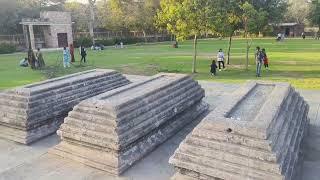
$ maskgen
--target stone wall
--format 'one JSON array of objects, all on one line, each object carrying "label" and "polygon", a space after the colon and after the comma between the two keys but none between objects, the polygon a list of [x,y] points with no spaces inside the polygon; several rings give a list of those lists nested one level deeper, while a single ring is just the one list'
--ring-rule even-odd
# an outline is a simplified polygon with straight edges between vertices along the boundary
[{"label": "stone wall", "polygon": [[220,105],[204,119],[180,145],[174,154],[170,159],[170,163],[176,167],[177,172],[173,178],[177,180],[194,179],[216,179],[241,180],[248,179],[279,180],[291,180],[299,170],[301,158],[303,158],[301,151],[301,143],[309,124],[308,114],[309,106],[304,100],[289,84],[283,83],[260,83],[252,82],[238,90],[233,95],[224,97],[224,103]]},{"label": "stone wall", "polygon": [[88,98],[130,83],[128,80],[118,72],[111,70],[96,69],[74,74],[37,83],[2,92],[0,95],[0,137],[15,141],[21,143],[28,144],[55,132],[59,127],[67,113],[77,104],[83,100]]},{"label": "stone wall", "polygon": [[44,19],[48,19],[50,23],[52,23],[53,24],[48,27],[48,31],[45,32],[46,43],[47,47],[50,48],[57,48],[58,46],[58,38],[57,34],[60,33],[67,33],[68,44],[74,43],[73,42],[73,36],[72,25],[71,16],[70,12],[65,12],[49,11],[45,11],[40,13],[40,18]]},{"label": "stone wall", "polygon": [[115,175],[119,175],[162,143],[175,134],[186,125],[194,120],[208,109],[208,105],[202,102],[204,95],[204,91],[197,82],[187,75],[169,74],[161,74],[152,77],[144,81],[131,84],[102,94],[83,101],[73,109],[65,120],[58,133],[63,141],[49,152],[51,153],[80,162],[92,167],[106,171],[111,174]]}]

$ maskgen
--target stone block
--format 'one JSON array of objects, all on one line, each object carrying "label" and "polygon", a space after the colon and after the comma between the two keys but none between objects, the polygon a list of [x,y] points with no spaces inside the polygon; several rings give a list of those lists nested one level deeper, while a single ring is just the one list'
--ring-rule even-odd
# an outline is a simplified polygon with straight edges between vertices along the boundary
[{"label": "stone block", "polygon": [[88,98],[113,89],[126,85],[130,83],[126,78],[119,73],[112,70],[96,69],[69,75],[36,83],[5,91],[0,94],[0,137],[15,141],[21,143],[28,144],[55,132],[59,127],[63,121],[63,119],[74,106],[83,100]]},{"label": "stone block", "polygon": [[208,105],[201,100],[204,96],[204,91],[197,82],[187,75],[171,74],[158,74],[144,81],[135,83],[104,93],[83,101],[76,106],[65,119],[58,132],[62,140],[62,142],[48,152],[83,163],[89,166],[103,170],[113,175],[119,175],[162,143],[175,134],[185,126],[207,111]]},{"label": "stone block", "polygon": [[308,114],[309,106],[299,94],[289,84],[283,83],[250,82],[230,95],[224,97],[224,103],[218,106],[214,111],[210,112],[183,142],[168,161],[176,167],[177,172],[173,179],[177,179],[187,177],[193,179],[217,179],[240,180],[244,179],[283,180],[291,180],[295,174],[299,171],[299,156],[301,160],[301,143],[309,123]]}]

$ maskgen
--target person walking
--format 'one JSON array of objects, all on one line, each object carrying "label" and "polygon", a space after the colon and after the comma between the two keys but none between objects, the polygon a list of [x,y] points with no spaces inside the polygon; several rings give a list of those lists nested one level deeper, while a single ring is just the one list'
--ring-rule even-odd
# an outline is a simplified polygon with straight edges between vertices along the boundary
[{"label": "person walking", "polygon": [[36,57],[38,62],[38,66],[39,68],[43,68],[45,65],[44,59],[41,50],[40,52],[40,48],[37,49]]},{"label": "person walking", "polygon": [[225,60],[224,54],[222,50],[223,49],[219,49],[217,56],[218,63],[219,69],[220,72],[221,70],[221,63],[224,71],[225,69],[224,58]]},{"label": "person walking", "polygon": [[269,63],[268,56],[267,56],[265,48],[262,49],[263,59],[264,66],[268,71],[269,69]]},{"label": "person walking", "polygon": [[216,76],[216,71],[217,67],[216,62],[215,60],[212,60],[211,69],[210,71],[212,76]]},{"label": "person walking", "polygon": [[74,48],[73,44],[70,44],[69,47],[70,51],[71,63],[75,62],[74,52]]},{"label": "person walking", "polygon": [[70,67],[70,52],[68,48],[64,47],[63,50],[63,64],[64,68],[66,68]]},{"label": "person walking", "polygon": [[301,36],[304,40],[306,37],[306,36],[304,32],[302,32]]},{"label": "person walking", "polygon": [[81,58],[80,63],[82,63],[82,60],[85,64],[86,62],[86,54],[87,56],[86,50],[82,44],[80,47],[80,52]]},{"label": "person walking", "polygon": [[257,47],[256,48],[255,58],[256,60],[256,77],[261,77],[261,68],[263,60],[264,57],[262,52],[259,46]]}]

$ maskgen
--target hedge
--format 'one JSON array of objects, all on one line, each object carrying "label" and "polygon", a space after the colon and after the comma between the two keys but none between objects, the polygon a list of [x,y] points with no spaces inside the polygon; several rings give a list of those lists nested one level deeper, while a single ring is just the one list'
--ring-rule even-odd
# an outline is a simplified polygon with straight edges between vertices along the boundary
[{"label": "hedge", "polygon": [[[157,39],[156,39],[153,37],[147,37],[146,39],[142,37],[125,37],[121,38],[105,39],[95,40],[96,44],[101,44],[105,46],[112,46],[121,42],[126,45],[131,44],[143,43],[147,41],[148,42],[154,42],[165,41],[169,41],[170,39],[170,37],[160,37]],[[75,47],[79,47],[81,44],[86,47],[90,47],[92,44],[92,39],[89,37],[82,37],[77,39],[76,39],[74,43]]]},{"label": "hedge", "polygon": [[16,46],[14,44],[2,43],[0,45],[0,54],[7,54],[16,52]]}]

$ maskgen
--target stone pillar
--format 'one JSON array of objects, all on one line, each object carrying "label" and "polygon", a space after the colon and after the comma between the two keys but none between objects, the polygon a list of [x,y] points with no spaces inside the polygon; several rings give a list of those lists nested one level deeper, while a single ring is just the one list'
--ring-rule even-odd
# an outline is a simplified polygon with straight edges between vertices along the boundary
[{"label": "stone pillar", "polygon": [[32,49],[35,49],[35,40],[34,36],[33,25],[29,25],[29,35],[30,39],[28,40],[30,40]]},{"label": "stone pillar", "polygon": [[27,49],[29,46],[29,39],[27,27],[28,26],[22,25],[25,42],[25,45]]}]

